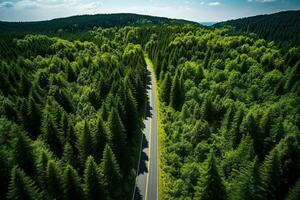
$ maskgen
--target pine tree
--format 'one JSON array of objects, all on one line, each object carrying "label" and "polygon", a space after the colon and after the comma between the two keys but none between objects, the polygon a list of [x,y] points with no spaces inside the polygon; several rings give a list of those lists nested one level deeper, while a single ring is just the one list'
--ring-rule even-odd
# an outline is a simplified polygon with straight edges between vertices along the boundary
[{"label": "pine tree", "polygon": [[237,191],[237,193],[234,193],[233,199],[240,200],[238,199],[249,200],[258,200],[263,199],[262,192],[262,183],[260,175],[258,159],[256,158],[254,162],[249,166],[249,169],[245,169],[241,170],[242,172],[240,179],[238,183],[236,183]]},{"label": "pine tree", "polygon": [[30,139],[22,133],[19,133],[16,140],[14,144],[13,153],[13,157],[16,164],[20,167],[27,173],[30,175],[33,175],[34,173],[34,167],[35,167],[34,163],[34,159],[33,148],[32,148]]},{"label": "pine tree", "polygon": [[244,109],[241,107],[239,107],[237,111],[234,115],[230,131],[231,133],[231,139],[233,148],[236,148],[239,144],[242,138],[242,134],[240,130],[240,126],[242,122],[244,115]]},{"label": "pine tree", "polygon": [[69,129],[70,125],[69,126],[69,121],[67,113],[64,112],[62,116],[60,125],[59,130],[60,134],[58,135],[60,135],[60,139],[63,144],[65,144],[66,140],[67,141],[69,133]]},{"label": "pine tree", "polygon": [[91,156],[90,155],[87,159],[85,166],[84,175],[84,186],[85,192],[87,199],[91,200],[96,199],[105,199],[104,190],[103,186],[101,182],[99,173],[97,169],[97,165],[95,162],[93,157]]},{"label": "pine tree", "polygon": [[41,114],[40,109],[31,96],[29,100],[28,111],[27,116],[29,121],[29,125],[28,130],[34,140],[38,135],[39,135],[41,131],[40,132],[41,122]]},{"label": "pine tree", "polygon": [[121,189],[119,186],[119,184],[122,178],[120,172],[119,166],[116,159],[114,154],[112,150],[109,145],[106,145],[106,146],[103,153],[103,158],[101,163],[101,167],[104,175],[105,181],[109,195],[110,196],[115,199],[119,199],[121,194]]},{"label": "pine tree", "polygon": [[69,65],[66,65],[67,80],[70,82],[72,82],[76,81],[77,77],[75,72],[72,66],[68,64]]},{"label": "pine tree", "polygon": [[29,81],[27,76],[24,74],[22,74],[21,79],[21,94],[26,97],[28,97],[30,90],[31,86],[31,82]]},{"label": "pine tree", "polygon": [[87,121],[84,121],[84,125],[83,130],[79,133],[78,134],[78,139],[77,144],[78,154],[81,165],[82,166],[84,166],[86,160],[89,155],[93,155],[93,149],[94,151],[93,144],[93,143],[91,135]]},{"label": "pine tree", "polygon": [[74,152],[73,148],[68,141],[64,146],[63,151],[62,160],[64,163],[72,165],[74,167],[76,167],[76,161]]},{"label": "pine tree", "polygon": [[34,183],[24,172],[24,171],[15,166],[12,170],[11,173],[11,177],[9,187],[9,193],[8,191],[7,199],[12,200],[38,200],[42,199],[42,196],[38,189],[34,184]]},{"label": "pine tree", "polygon": [[170,104],[174,109],[178,111],[182,109],[181,108],[184,96],[183,93],[183,89],[181,85],[181,79],[180,79],[178,74],[176,74],[173,80],[170,93]]},{"label": "pine tree", "polygon": [[64,196],[64,200],[82,200],[83,198],[83,190],[80,184],[80,177],[79,177],[77,172],[72,166],[68,165],[67,165],[64,171],[63,178]]},{"label": "pine tree", "polygon": [[290,190],[286,199],[287,200],[299,200],[300,198],[300,179],[296,182],[295,186],[293,186]]},{"label": "pine tree", "polygon": [[227,199],[226,190],[221,178],[218,172],[218,170],[215,162],[214,153],[210,153],[206,161],[206,165],[202,175],[199,180],[197,187],[196,186],[195,198],[201,200],[223,200]]},{"label": "pine tree", "polygon": [[126,116],[126,120],[124,124],[126,129],[127,134],[129,139],[132,139],[136,133],[137,129],[138,121],[138,116],[137,103],[130,90],[128,89],[127,88],[128,92],[127,95],[125,108]]},{"label": "pine tree", "polygon": [[40,187],[40,188],[44,189],[45,185],[46,173],[45,175],[47,165],[49,158],[47,152],[44,150],[41,151],[36,163],[37,172],[37,176],[38,184]]},{"label": "pine tree", "polygon": [[93,139],[95,142],[95,150],[94,155],[96,156],[95,158],[97,162],[101,160],[103,153],[103,151],[107,142],[107,130],[104,124],[103,125],[103,120],[101,116],[100,114],[97,120],[97,125],[95,133],[94,131]]},{"label": "pine tree", "polygon": [[122,162],[125,161],[126,157],[126,137],[123,124],[116,109],[112,109],[108,120],[109,136],[109,141],[112,148],[116,155],[117,159],[120,163],[124,163]]},{"label": "pine tree", "polygon": [[45,141],[50,147],[53,152],[58,156],[60,156],[62,152],[61,142],[59,137],[59,133],[56,125],[50,113],[44,113],[44,118],[42,122],[42,128],[43,138]]},{"label": "pine tree", "polygon": [[165,75],[165,76],[161,85],[161,90],[160,94],[162,101],[166,103],[168,106],[170,102],[170,95],[172,83],[170,74],[167,72]]},{"label": "pine tree", "polygon": [[265,199],[272,199],[277,200],[275,199],[280,199],[280,195],[277,194],[280,192],[281,173],[282,174],[278,152],[275,148],[266,158],[263,165],[262,177],[264,194]]},{"label": "pine tree", "polygon": [[5,199],[5,195],[7,194],[8,185],[10,176],[11,165],[9,159],[10,154],[9,154],[5,151],[1,149],[0,150],[0,181],[0,199]]},{"label": "pine tree", "polygon": [[63,194],[62,179],[62,175],[60,170],[60,166],[54,161],[53,160],[49,160],[47,165],[46,172],[46,183],[47,193],[51,199],[56,199],[58,200],[63,199]]}]

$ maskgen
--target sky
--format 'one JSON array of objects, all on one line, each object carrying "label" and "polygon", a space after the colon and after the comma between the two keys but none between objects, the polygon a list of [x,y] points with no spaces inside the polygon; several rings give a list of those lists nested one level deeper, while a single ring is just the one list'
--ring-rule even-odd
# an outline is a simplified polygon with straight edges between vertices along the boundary
[{"label": "sky", "polygon": [[261,14],[266,14],[286,10],[300,10],[300,0],[0,0],[0,21],[34,21],[47,20],[55,18],[86,14],[111,13],[134,13],[143,14],[173,18],[184,19],[200,22],[216,22]]}]

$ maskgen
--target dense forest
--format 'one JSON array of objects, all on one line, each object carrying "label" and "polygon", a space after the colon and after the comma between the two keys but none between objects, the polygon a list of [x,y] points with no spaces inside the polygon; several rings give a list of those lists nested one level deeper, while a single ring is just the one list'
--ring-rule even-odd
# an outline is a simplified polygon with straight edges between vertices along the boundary
[{"label": "dense forest", "polygon": [[300,83],[299,74],[300,70],[299,49],[291,48],[284,56],[274,44],[255,37],[242,36],[225,29],[208,30],[201,28],[189,26],[183,27],[168,27],[154,29],[150,41],[146,44],[145,49],[153,60],[160,87],[161,111],[163,115],[162,123],[165,133],[160,133],[161,140],[162,184],[162,199],[256,199],[300,199],[300,142],[299,127],[300,123],[299,108]]},{"label": "dense forest", "polygon": [[64,33],[76,33],[88,30],[96,26],[97,27],[108,28],[113,27],[136,26],[152,25],[173,24],[178,24],[191,23],[196,24],[195,22],[191,22],[186,20],[175,19],[171,19],[163,17],[157,17],[145,15],[141,15],[128,13],[122,13],[118,14],[107,14],[85,15],[74,16],[63,18],[59,18],[51,20],[46,21],[28,22],[8,22],[0,21],[0,28],[1,32],[15,32],[38,33],[55,33],[59,34]]},{"label": "dense forest", "polygon": [[141,46],[129,43],[132,38],[133,30],[129,28],[119,29],[100,29],[90,32],[93,37],[93,42],[70,41],[39,35],[28,35],[22,39],[14,40],[18,57],[13,59],[9,57],[1,58],[0,69],[0,103],[0,156],[0,175],[1,179],[0,192],[0,199],[127,199],[131,198],[136,172],[136,165],[138,157],[143,114],[144,110],[146,85],[146,66]]},{"label": "dense forest", "polygon": [[262,15],[234,20],[231,20],[215,24],[214,27],[220,27],[229,26],[234,27],[235,30],[239,32],[254,33],[268,40],[272,41],[276,41],[277,43],[289,46],[291,45],[296,46],[300,46],[300,36],[299,38],[300,32],[300,10],[296,11],[286,11],[268,15]]},{"label": "dense forest", "polygon": [[160,142],[160,199],[194,199],[207,200],[230,199],[282,199],[295,200],[300,198],[300,78],[300,49],[293,46],[283,52],[276,43],[267,41],[253,34],[243,35],[227,28],[207,29],[195,24],[172,24],[103,28],[94,27],[83,35],[61,38],[50,35],[28,34],[6,36],[0,45],[0,199],[18,200],[63,199],[131,199],[135,180],[145,110],[147,73],[144,57],[147,53],[153,62],[159,88],[160,128],[159,136]]}]

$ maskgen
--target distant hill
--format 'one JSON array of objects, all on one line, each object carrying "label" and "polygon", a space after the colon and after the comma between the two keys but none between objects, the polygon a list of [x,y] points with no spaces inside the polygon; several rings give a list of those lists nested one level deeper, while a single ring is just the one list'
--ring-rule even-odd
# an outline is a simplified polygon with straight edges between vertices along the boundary
[{"label": "distant hill", "polygon": [[196,23],[194,22],[183,20],[143,15],[124,13],[118,14],[106,14],[86,15],[74,16],[63,18],[59,18],[51,20],[46,21],[30,22],[6,22],[0,21],[0,32],[25,32],[30,33],[34,32],[41,33],[57,33],[61,32],[74,33],[79,32],[90,29],[96,26],[105,28],[117,26],[117,27],[128,26],[138,26],[148,24],[169,24]]},{"label": "distant hill", "polygon": [[296,11],[286,11],[273,14],[265,15],[260,15],[252,17],[243,18],[235,20],[231,20],[215,24],[214,27],[233,26],[237,32],[245,32],[249,33],[252,32],[264,38],[269,40],[278,42],[281,44],[290,44],[300,46],[300,10]]}]

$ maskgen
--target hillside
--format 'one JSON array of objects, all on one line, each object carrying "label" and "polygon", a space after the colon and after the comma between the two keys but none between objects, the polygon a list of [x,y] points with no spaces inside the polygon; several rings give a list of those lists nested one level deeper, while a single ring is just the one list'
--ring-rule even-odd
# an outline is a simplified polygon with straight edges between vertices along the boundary
[{"label": "hillside", "polygon": [[295,45],[300,45],[300,36],[299,38],[300,32],[300,10],[295,11],[289,11],[281,12],[273,14],[266,15],[262,15],[234,20],[225,21],[225,22],[218,23],[213,27],[233,26],[237,31],[242,32],[248,32],[246,33],[252,32],[258,34],[259,36],[271,41],[275,41],[281,44],[287,43]]},{"label": "hillside", "polygon": [[1,32],[25,32],[30,33],[34,32],[43,33],[62,33],[60,32],[69,33],[74,33],[79,32],[93,28],[95,26],[99,27],[106,28],[117,26],[117,27],[132,26],[138,26],[148,24],[172,24],[191,23],[195,23],[184,20],[173,19],[143,15],[124,13],[118,14],[108,14],[86,15],[74,16],[63,18],[59,18],[51,20],[46,21],[28,22],[6,22],[0,21],[0,28]]}]

